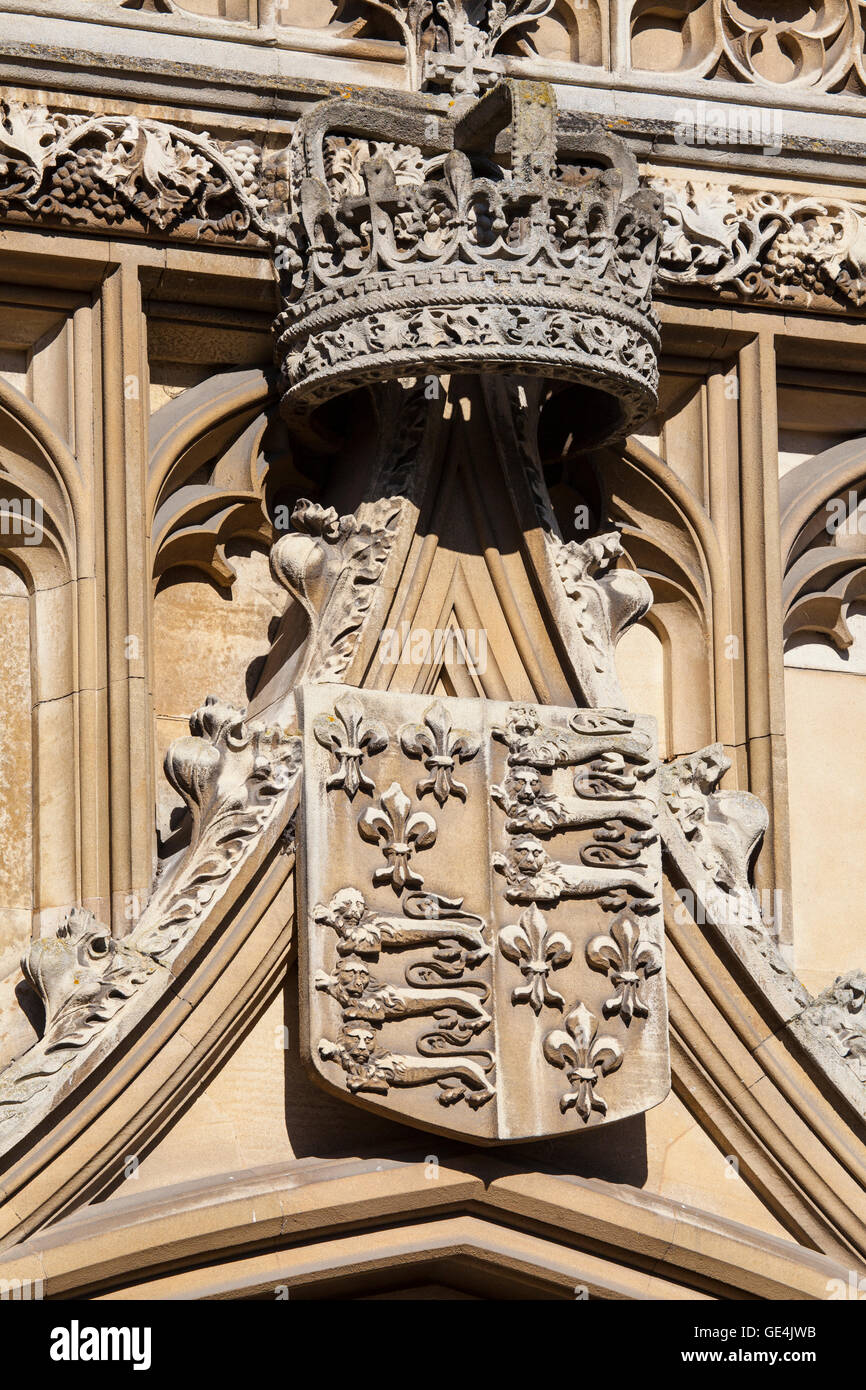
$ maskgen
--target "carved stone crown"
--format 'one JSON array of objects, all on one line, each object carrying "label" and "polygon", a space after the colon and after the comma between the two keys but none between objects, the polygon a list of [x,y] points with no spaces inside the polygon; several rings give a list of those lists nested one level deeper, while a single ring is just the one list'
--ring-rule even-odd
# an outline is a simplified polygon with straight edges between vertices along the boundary
[{"label": "carved stone crown", "polygon": [[659,194],[639,187],[635,162],[623,143],[598,128],[569,133],[558,120],[553,92],[546,84],[504,82],[452,119],[346,101],[324,102],[302,121],[295,145],[291,211],[276,255],[285,301],[277,323],[277,353],[284,377],[284,411],[289,417],[307,413],[335,394],[385,378],[486,371],[564,378],[588,388],[581,430],[593,442],[630,430],[656,406],[658,329],[651,298],[661,227]]}]

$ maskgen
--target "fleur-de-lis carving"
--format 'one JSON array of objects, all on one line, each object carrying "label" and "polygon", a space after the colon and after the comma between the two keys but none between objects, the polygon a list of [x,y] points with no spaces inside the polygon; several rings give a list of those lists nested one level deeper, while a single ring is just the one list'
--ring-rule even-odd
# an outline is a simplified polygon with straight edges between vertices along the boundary
[{"label": "fleur-de-lis carving", "polygon": [[410,860],[415,853],[429,848],[435,843],[437,832],[436,821],[427,813],[421,810],[411,814],[411,801],[396,781],[380,796],[378,807],[370,807],[359,817],[358,828],[363,838],[373,843],[380,840],[387,864],[374,871],[373,884],[390,883],[398,895],[406,887],[415,889],[423,886],[423,878],[410,867]]},{"label": "fleur-de-lis carving", "polygon": [[586,948],[586,959],[593,969],[609,972],[615,992],[603,1005],[605,1015],[619,1014],[628,1027],[633,1016],[648,1017],[649,1007],[639,994],[640,986],[650,977],[662,969],[661,950],[653,943],[640,937],[640,926],[629,913],[623,913],[614,921],[609,935],[600,935],[591,939]]},{"label": "fleur-de-lis carving", "polygon": [[475,757],[479,748],[479,742],[462,733],[452,738],[452,720],[441,702],[436,702],[425,715],[424,724],[408,727],[401,733],[401,741],[404,752],[411,757],[423,758],[425,767],[431,776],[418,782],[416,789],[419,798],[432,791],[441,807],[452,794],[465,802],[467,795],[467,786],[453,777],[456,761],[465,762]]},{"label": "fleur-de-lis carving", "polygon": [[588,1121],[593,1110],[606,1115],[607,1102],[594,1092],[601,1077],[615,1071],[623,1061],[623,1050],[615,1038],[605,1035],[597,1036],[597,1019],[581,1001],[565,1018],[565,1030],[555,1030],[547,1034],[543,1043],[544,1056],[551,1064],[564,1070],[573,1089],[560,1096],[560,1108],[563,1113],[574,1107],[584,1122]]},{"label": "fleur-de-lis carving", "polygon": [[534,903],[521,914],[518,924],[506,926],[499,934],[499,947],[504,957],[518,965],[526,983],[512,989],[511,999],[513,1004],[528,1003],[537,1016],[545,1006],[563,1009],[564,997],[550,986],[549,977],[553,970],[562,968],[570,962],[573,954],[571,940],[561,932],[550,932],[544,917]]},{"label": "fleur-de-lis carving", "polygon": [[321,715],[313,722],[313,731],[317,742],[337,758],[336,770],[326,783],[327,790],[343,789],[351,801],[359,790],[369,793],[374,792],[374,782],[364,771],[362,765],[366,749],[367,756],[373,756],[387,749],[389,739],[384,725],[376,721],[364,722],[363,707],[353,696],[345,696],[335,702],[335,715]]}]

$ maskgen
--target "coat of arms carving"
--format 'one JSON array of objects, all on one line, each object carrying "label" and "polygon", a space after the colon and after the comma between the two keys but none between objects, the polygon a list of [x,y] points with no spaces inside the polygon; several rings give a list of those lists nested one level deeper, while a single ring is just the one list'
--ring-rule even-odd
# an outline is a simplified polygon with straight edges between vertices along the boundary
[{"label": "coat of arms carving", "polygon": [[411,1124],[485,1144],[575,1132],[642,1112],[664,1100],[670,1087],[658,814],[658,769],[654,720],[615,709],[580,709],[359,690],[337,685],[309,685],[300,693],[305,772],[298,888],[303,1053],[318,1082],[331,1091]]}]

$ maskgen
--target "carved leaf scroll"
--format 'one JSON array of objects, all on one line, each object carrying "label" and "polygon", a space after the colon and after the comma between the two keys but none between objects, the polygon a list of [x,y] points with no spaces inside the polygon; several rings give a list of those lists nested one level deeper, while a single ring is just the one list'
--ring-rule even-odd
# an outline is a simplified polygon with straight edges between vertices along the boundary
[{"label": "carved leaf scroll", "polygon": [[207,135],[159,121],[129,116],[86,116],[49,112],[45,106],[0,101],[0,216],[23,215],[74,224],[102,224],[168,234],[184,231],[193,236],[270,237],[268,180],[261,151],[248,140],[221,144]]},{"label": "carved leaf scroll", "polygon": [[861,204],[841,199],[818,199],[742,186],[666,178],[653,180],[654,187],[663,195],[665,227],[659,259],[659,282],[669,290],[701,287],[761,302],[768,301],[806,308],[819,303],[831,308],[860,309],[866,304],[866,210]]}]

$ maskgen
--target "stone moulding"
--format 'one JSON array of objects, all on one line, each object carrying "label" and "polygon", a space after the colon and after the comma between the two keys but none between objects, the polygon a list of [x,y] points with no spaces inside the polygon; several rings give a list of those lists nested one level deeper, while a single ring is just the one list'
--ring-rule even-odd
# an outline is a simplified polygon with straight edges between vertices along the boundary
[{"label": "stone moulding", "polygon": [[765,930],[759,907],[751,888],[751,868],[768,826],[768,814],[760,799],[748,792],[718,790],[718,784],[732,764],[719,743],[693,754],[676,759],[664,766],[661,779],[669,810],[675,818],[681,834],[691,847],[700,863],[705,878],[701,899],[717,921],[723,919],[762,936]]},{"label": "stone moulding", "polygon": [[[329,24],[296,28],[294,7],[282,0],[259,4],[259,13],[230,19],[192,10],[189,0],[104,0],[94,15],[93,0],[53,0],[61,18],[93,21],[100,16],[124,27],[137,23],[152,30],[255,43],[269,42],[310,53],[323,52],[400,61],[399,40],[404,51],[410,87],[443,89],[457,95],[482,90],[514,65],[528,61],[579,73],[586,65],[624,80],[699,82],[733,90],[745,88],[814,101],[823,95],[850,102],[866,91],[863,24],[859,0],[844,0],[786,14],[779,6],[771,18],[756,4],[735,4],[733,0],[692,0],[673,8],[659,0],[640,0],[616,10],[606,5],[598,6],[599,53],[578,55],[574,61],[542,57],[536,50],[534,24],[550,15],[566,32],[580,31],[581,12],[596,10],[584,0],[351,0],[339,0]],[[634,48],[637,35],[654,50],[650,67],[642,66],[641,52],[616,54],[616,26],[623,25],[623,48]],[[25,8],[53,15],[51,0],[5,0],[4,8],[19,14]],[[391,19],[381,39],[363,38],[364,20],[387,16]]]}]

